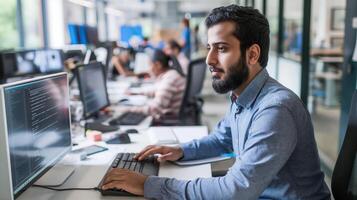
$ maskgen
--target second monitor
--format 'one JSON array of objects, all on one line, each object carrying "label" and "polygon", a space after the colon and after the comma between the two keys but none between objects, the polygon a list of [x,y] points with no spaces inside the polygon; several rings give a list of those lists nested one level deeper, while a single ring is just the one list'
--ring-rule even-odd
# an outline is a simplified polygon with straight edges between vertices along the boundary
[{"label": "second monitor", "polygon": [[[104,115],[104,120],[98,119],[100,117],[99,114],[102,109],[110,105],[109,99],[107,91],[104,67],[100,62],[96,62],[85,65],[77,66],[76,73],[81,99],[83,104],[84,118],[87,119],[91,117],[97,118],[96,123],[86,123],[88,125],[93,126],[92,130],[97,130],[102,129],[102,131],[108,129],[108,127],[101,126],[100,123],[106,120]],[[120,116],[110,121],[109,124],[115,127],[119,125],[137,125],[147,117],[146,115],[139,113],[126,112]],[[87,126],[87,129],[92,129],[90,128]]]}]

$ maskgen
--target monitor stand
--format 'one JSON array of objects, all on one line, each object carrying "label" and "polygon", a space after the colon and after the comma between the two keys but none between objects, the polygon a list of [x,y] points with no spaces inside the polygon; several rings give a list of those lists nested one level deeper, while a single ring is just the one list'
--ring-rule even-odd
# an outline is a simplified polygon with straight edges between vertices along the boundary
[{"label": "monitor stand", "polygon": [[75,170],[75,166],[66,165],[60,164],[58,164],[53,167],[47,172],[38,180],[35,183],[35,185],[38,185],[52,187],[57,187],[63,185],[66,180],[73,174]]}]

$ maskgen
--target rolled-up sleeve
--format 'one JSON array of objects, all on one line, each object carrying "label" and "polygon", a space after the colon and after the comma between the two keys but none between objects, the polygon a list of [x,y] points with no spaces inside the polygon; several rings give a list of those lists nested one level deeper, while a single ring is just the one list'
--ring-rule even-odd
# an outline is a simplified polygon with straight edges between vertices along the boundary
[{"label": "rolled-up sleeve", "polygon": [[[287,161],[295,148],[297,141],[297,129],[292,115],[288,108],[281,106],[269,106],[257,113],[253,118],[243,150],[232,167],[225,176],[213,178],[199,178],[194,180],[184,181],[171,178],[149,177],[145,184],[145,197],[159,199],[257,199],[264,190],[278,173]],[[200,148],[205,149],[202,151],[220,151],[224,149],[219,143],[227,141],[221,138],[221,133],[215,133],[214,135],[182,146],[191,150],[198,150],[197,156],[202,153]],[[220,130],[220,125],[217,130]]]}]

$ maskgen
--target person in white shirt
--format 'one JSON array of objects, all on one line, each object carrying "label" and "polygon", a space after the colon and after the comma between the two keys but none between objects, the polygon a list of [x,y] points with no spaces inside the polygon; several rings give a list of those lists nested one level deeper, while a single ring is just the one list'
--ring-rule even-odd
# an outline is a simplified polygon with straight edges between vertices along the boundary
[{"label": "person in white shirt", "polygon": [[178,115],[184,93],[186,82],[186,78],[174,69],[170,68],[169,63],[170,57],[160,50],[155,50],[151,56],[150,67],[150,75],[155,78],[155,90],[140,93],[141,95],[145,95],[151,98],[144,106],[134,106],[129,108],[128,111],[133,112],[138,112],[153,116],[155,120],[156,119],[160,119],[163,115],[169,114],[173,116]]}]

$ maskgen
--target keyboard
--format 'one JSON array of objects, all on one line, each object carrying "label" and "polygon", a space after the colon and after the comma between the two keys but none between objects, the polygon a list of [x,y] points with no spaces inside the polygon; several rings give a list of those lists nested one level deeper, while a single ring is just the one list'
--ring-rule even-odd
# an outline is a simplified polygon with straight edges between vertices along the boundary
[{"label": "keyboard", "polygon": [[[158,174],[159,168],[159,164],[154,156],[152,156],[142,161],[138,161],[133,159],[135,155],[135,153],[119,153],[113,161],[111,165],[106,173],[103,177],[103,178],[98,187],[101,188],[104,178],[109,171],[114,168],[119,168],[126,169],[138,172],[144,174],[148,176],[157,176]],[[101,194],[104,196],[136,196],[123,190],[114,189],[110,189],[108,190],[101,190]]]},{"label": "keyboard", "polygon": [[104,133],[109,132],[117,131],[118,129],[118,127],[112,125],[112,126],[105,125],[100,123],[94,122],[87,122],[85,125],[85,129],[96,130]]},{"label": "keyboard", "polygon": [[137,125],[141,123],[147,116],[147,115],[140,113],[130,112],[126,112],[120,116],[110,121],[109,122],[110,125]]}]

